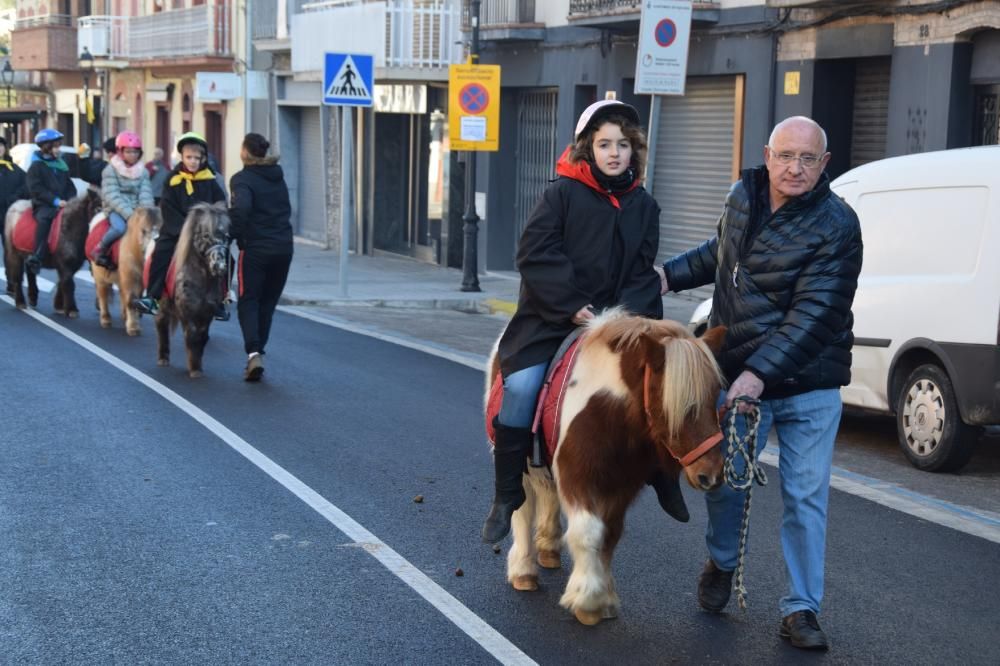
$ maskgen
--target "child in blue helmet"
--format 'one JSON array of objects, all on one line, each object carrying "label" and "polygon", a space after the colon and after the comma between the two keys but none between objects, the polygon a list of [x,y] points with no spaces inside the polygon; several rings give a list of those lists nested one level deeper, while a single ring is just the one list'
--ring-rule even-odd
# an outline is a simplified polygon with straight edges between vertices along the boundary
[{"label": "child in blue helmet", "polygon": [[67,201],[76,196],[76,189],[71,179],[68,166],[60,155],[63,134],[54,129],[47,128],[42,130],[36,135],[35,142],[39,150],[32,155],[30,166],[27,173],[27,187],[31,197],[33,212],[37,225],[34,251],[26,260],[25,267],[30,274],[37,275],[48,256],[48,236],[53,222],[60,209],[64,207]]}]

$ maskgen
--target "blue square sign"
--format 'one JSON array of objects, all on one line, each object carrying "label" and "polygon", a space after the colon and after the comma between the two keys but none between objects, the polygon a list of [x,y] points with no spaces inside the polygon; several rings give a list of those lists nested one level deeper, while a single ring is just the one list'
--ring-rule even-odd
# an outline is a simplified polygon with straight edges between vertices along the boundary
[{"label": "blue square sign", "polygon": [[327,105],[373,106],[374,68],[373,55],[336,53],[326,53],[324,67],[324,88],[323,103]]}]

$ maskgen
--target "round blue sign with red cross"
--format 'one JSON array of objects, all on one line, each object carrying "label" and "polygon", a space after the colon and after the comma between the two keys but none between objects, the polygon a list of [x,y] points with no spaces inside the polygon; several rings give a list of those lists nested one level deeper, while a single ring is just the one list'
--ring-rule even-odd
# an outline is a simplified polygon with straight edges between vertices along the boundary
[{"label": "round blue sign with red cross", "polygon": [[471,114],[481,114],[488,108],[490,100],[488,90],[482,85],[476,82],[465,85],[460,89],[458,97],[459,105],[464,112]]},{"label": "round blue sign with red cross", "polygon": [[675,40],[678,33],[676,25],[671,19],[665,18],[656,25],[654,33],[655,39],[658,45],[662,47],[669,47]]}]

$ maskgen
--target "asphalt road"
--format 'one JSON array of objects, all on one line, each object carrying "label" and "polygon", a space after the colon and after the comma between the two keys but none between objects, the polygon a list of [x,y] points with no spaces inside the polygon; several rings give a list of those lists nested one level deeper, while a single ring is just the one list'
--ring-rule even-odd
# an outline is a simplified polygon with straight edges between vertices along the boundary
[{"label": "asphalt road", "polygon": [[[120,326],[103,331],[89,306],[80,320],[52,320],[115,358],[104,359],[4,302],[0,303],[0,376],[7,380],[0,451],[0,660],[4,663],[374,663],[467,664],[496,662],[490,651],[508,642],[538,664],[668,663],[997,664],[1000,651],[993,638],[999,613],[992,589],[1000,578],[1000,545],[837,491],[832,492],[825,607],[821,618],[835,646],[828,655],[802,654],[777,638],[777,599],[782,593],[783,566],[777,538],[781,503],[776,483],[754,494],[752,550],[747,562],[751,609],[713,616],[697,611],[693,589],[703,558],[704,508],[691,490],[692,523],[674,524],[660,512],[650,492],[639,497],[616,555],[615,573],[623,605],[620,619],[584,628],[557,604],[569,571],[543,572],[541,591],[517,594],[504,581],[504,558],[478,542],[478,530],[490,500],[491,468],[481,429],[481,373],[458,363],[279,312],[262,384],[240,382],[243,358],[236,321],[213,325],[202,380],[187,379],[178,333],[173,368],[156,368],[153,327],[146,318],[141,339],[126,338]],[[308,504],[287,488],[236,449],[259,453],[321,498]],[[374,539],[347,536],[326,501],[374,534]],[[389,549],[429,581],[422,593],[405,582],[409,568],[384,556]],[[108,362],[116,358],[156,382],[143,384]],[[499,632],[496,641],[468,627],[469,616]],[[93,291],[81,284],[79,303],[90,304]],[[50,318],[50,298],[43,295],[40,313]],[[185,399],[202,411],[180,409]]]}]

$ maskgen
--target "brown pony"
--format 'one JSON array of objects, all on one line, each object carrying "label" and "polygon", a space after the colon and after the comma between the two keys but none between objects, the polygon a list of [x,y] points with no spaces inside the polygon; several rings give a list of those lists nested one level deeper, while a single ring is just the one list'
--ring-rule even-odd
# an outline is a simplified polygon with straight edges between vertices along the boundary
[{"label": "brown pony", "polygon": [[[88,189],[85,194],[69,201],[63,210],[60,224],[58,245],[45,261],[43,267],[57,269],[58,279],[53,300],[53,308],[71,318],[79,317],[79,313],[75,299],[75,288],[74,275],[82,266],[86,258],[84,248],[90,220],[101,208],[101,198],[95,191]],[[13,289],[16,306],[22,310],[28,306],[37,307],[38,291],[36,276],[28,274],[28,299],[26,303],[22,287],[22,281],[25,273],[24,262],[33,249],[18,249],[14,243],[14,232],[19,220],[24,212],[31,209],[31,201],[20,200],[13,203],[7,213],[4,227],[6,279],[8,287]]]},{"label": "brown pony", "polygon": [[158,366],[169,366],[170,334],[179,322],[184,333],[189,377],[202,377],[202,359],[204,347],[208,340],[208,330],[223,295],[219,285],[228,270],[228,237],[230,220],[224,203],[211,204],[203,203],[192,207],[182,228],[167,277],[166,288],[155,321],[158,337]]},{"label": "brown pony", "polygon": [[160,209],[140,207],[133,212],[128,221],[126,232],[118,242],[118,266],[112,270],[106,269],[91,262],[91,271],[95,282],[101,328],[109,328],[112,323],[109,306],[113,295],[113,286],[117,285],[119,290],[121,317],[126,327],[126,333],[130,336],[136,336],[141,333],[139,313],[131,307],[132,301],[142,296],[143,286],[143,267],[147,249],[151,247],[153,238],[161,223]]},{"label": "brown pony", "polygon": [[[573,559],[573,569],[560,603],[582,623],[590,626],[617,615],[620,604],[611,573],[612,554],[623,532],[625,512],[657,467],[677,475],[681,467],[690,485],[701,491],[717,488],[723,479],[723,459],[717,443],[722,440],[716,407],[723,380],[712,352],[720,347],[726,329],[714,328],[701,339],[695,339],[678,323],[628,316],[616,308],[589,322],[580,344],[575,364],[566,380],[557,442],[550,476],[544,468],[531,467],[525,477],[526,501],[512,518],[513,543],[507,558],[507,579],[516,590],[536,590],[538,585],[538,564],[547,568],[560,568],[560,505],[567,520],[565,539]],[[498,379],[499,366],[494,352],[489,382]]]}]

